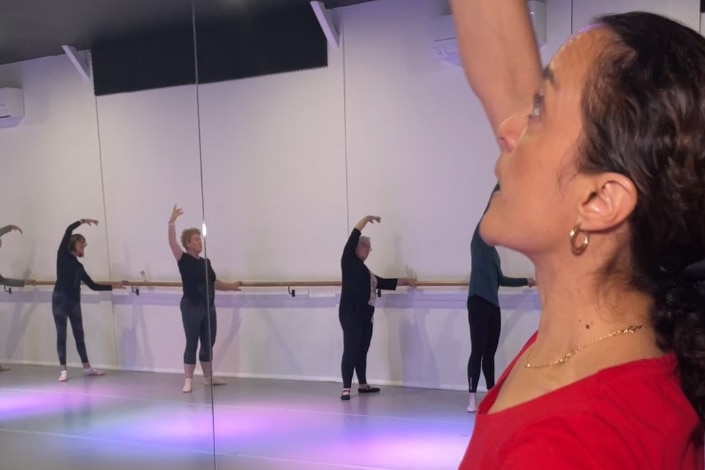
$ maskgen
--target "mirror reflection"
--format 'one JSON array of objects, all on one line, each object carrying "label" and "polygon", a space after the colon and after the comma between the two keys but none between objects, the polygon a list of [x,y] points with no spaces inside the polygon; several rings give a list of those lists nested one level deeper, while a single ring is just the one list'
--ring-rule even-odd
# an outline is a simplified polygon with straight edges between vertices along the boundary
[{"label": "mirror reflection", "polygon": [[[3,91],[17,89],[23,106],[15,123],[0,117],[0,149],[7,157],[1,189],[6,200],[0,268],[6,288],[0,299],[1,361],[5,369],[1,381],[3,466],[7,468],[158,468],[165,464],[175,468],[213,468],[212,393],[200,373],[191,393],[184,393],[184,349],[187,342],[179,306],[182,295],[179,270],[168,244],[168,221],[175,202],[185,209],[184,223],[199,228],[203,222],[192,2],[102,2],[101,9],[80,0],[61,4],[31,1],[20,6],[2,7],[3,29],[16,37],[0,51],[0,84],[3,103],[12,98]],[[29,35],[23,44],[20,33]]]}]

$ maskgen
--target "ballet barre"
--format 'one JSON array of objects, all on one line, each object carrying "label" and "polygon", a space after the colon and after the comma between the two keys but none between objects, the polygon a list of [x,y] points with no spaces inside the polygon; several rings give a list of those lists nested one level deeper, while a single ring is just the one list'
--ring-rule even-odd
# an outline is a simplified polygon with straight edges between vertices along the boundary
[{"label": "ballet barre", "polygon": [[[341,281],[242,281],[240,288],[269,288],[286,287],[288,294],[292,297],[296,296],[296,288],[307,287],[341,287]],[[125,287],[129,287],[132,293],[136,295],[140,295],[140,288],[146,287],[165,288],[182,288],[182,282],[160,281],[126,281]],[[468,287],[468,281],[416,281],[416,287]],[[35,281],[31,286],[53,286],[55,281]],[[96,281],[101,284],[113,284],[120,281]],[[4,286],[5,292],[12,293],[12,288],[8,286]],[[381,290],[378,290],[378,296],[381,296]]]}]

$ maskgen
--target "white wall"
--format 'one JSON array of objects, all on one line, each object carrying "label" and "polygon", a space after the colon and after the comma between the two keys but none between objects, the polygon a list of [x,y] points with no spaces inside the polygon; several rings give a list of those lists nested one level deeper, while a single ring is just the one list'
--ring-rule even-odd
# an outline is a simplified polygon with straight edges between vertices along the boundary
[{"label": "white wall", "polygon": [[[178,271],[166,243],[166,221],[175,202],[186,209],[178,228],[208,223],[207,252],[220,278],[228,280],[338,280],[340,252],[350,229],[365,213],[381,214],[383,223],[366,229],[375,247],[367,264],[378,274],[388,276],[416,275],[423,280],[466,280],[469,276],[469,240],[492,187],[496,144],[460,68],[437,62],[430,51],[429,21],[448,10],[441,0],[380,0],[335,10],[335,17],[343,32],[343,48],[330,51],[328,68],[204,85],[169,88],[95,98],[65,57],[59,56],[0,67],[0,85],[24,88],[27,116],[19,127],[0,130],[0,153],[5,157],[0,178],[1,223],[15,223],[25,228],[25,235],[6,235],[0,255],[0,273],[53,280],[56,246],[67,223],[82,217],[96,217],[104,223],[97,228],[81,228],[90,242],[84,264],[95,279],[129,279],[178,280]],[[342,341],[337,318],[337,289],[298,289],[294,299],[283,288],[218,295],[218,340],[215,353],[216,368],[225,375],[338,380]],[[369,378],[375,382],[464,389],[469,342],[465,289],[435,289],[383,294],[375,319],[375,333],[369,359]],[[92,362],[106,367],[180,372],[184,342],[176,290],[143,288],[139,297],[127,291],[99,295],[84,291],[84,318]],[[54,333],[48,288],[39,288],[0,294],[0,361],[55,364]],[[503,369],[537,326],[539,305],[530,289],[501,290],[504,317],[496,368]],[[601,12],[638,6],[626,0],[617,3],[547,0],[548,43],[541,50],[547,61],[571,32]],[[697,16],[697,1],[641,2],[637,4],[688,21]],[[500,251],[507,275],[527,276],[533,269],[521,255]],[[77,362],[73,344],[69,341],[69,361]]]}]

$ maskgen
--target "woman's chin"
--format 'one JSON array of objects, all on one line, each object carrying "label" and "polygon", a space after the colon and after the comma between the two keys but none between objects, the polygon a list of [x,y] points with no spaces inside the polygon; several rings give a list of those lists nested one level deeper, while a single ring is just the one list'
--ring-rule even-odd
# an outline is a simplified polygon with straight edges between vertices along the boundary
[{"label": "woman's chin", "polygon": [[500,240],[501,238],[497,232],[496,227],[490,222],[488,223],[483,217],[480,227],[480,236],[485,243],[491,246],[494,246],[498,244],[501,244]]}]

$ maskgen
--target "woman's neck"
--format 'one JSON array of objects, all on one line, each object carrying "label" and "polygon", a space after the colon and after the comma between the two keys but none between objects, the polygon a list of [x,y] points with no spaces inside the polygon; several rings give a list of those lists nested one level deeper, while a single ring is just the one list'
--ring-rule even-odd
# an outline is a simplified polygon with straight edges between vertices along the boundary
[{"label": "woman's neck", "polygon": [[[643,325],[647,330],[649,326],[649,313],[652,306],[652,300],[649,296],[626,285],[615,284],[607,290],[605,282],[596,282],[591,275],[567,276],[562,269],[560,275],[552,275],[546,272],[537,272],[537,284],[542,310],[537,339],[532,352],[532,361],[552,361],[601,337],[630,326]],[[642,335],[648,339],[652,337],[652,333]]]}]

